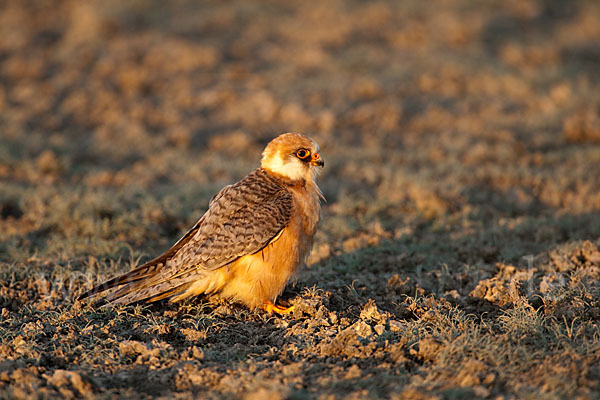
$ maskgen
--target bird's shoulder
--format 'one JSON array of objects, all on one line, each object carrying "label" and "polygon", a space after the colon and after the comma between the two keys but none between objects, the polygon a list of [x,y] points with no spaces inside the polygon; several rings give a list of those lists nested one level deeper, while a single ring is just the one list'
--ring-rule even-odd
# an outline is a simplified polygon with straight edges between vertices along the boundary
[{"label": "bird's shoulder", "polygon": [[285,202],[291,202],[292,198],[292,193],[289,189],[289,184],[278,177],[274,176],[261,168],[257,168],[236,183],[226,186],[212,198],[209,204],[209,210],[225,209],[234,210],[251,205],[256,204],[261,205],[274,199]]}]

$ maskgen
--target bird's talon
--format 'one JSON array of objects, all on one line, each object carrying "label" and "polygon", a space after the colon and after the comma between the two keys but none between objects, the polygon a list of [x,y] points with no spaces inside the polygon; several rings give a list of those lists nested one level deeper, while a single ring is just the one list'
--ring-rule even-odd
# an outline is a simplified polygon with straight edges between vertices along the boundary
[{"label": "bird's talon", "polygon": [[291,306],[286,308],[278,306],[269,301],[264,304],[262,308],[270,314],[276,313],[282,315],[288,314],[292,313],[295,307],[294,305]]}]

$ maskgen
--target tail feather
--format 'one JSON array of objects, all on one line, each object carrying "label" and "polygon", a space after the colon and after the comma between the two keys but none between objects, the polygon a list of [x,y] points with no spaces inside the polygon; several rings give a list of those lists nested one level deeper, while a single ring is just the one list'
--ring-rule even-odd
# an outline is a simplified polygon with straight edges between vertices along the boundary
[{"label": "tail feather", "polygon": [[176,287],[172,289],[155,296],[147,299],[146,301],[149,302],[154,302],[162,300],[171,297],[175,296],[183,292],[192,285],[193,282],[189,282]]},{"label": "tail feather", "polygon": [[186,290],[193,282],[185,281],[187,282],[178,281],[164,281],[151,283],[146,281],[126,285],[115,292],[110,294],[103,299],[102,307],[108,307],[118,305],[125,305],[141,301],[149,303],[157,301],[180,294]]},{"label": "tail feather", "polygon": [[196,273],[196,268],[176,270],[178,269],[168,268],[168,262],[195,234],[206,217],[204,216],[189,231],[166,252],[154,259],[130,271],[100,284],[79,296],[78,300],[92,297],[111,289],[118,288],[117,290],[97,300],[94,304],[104,306],[133,303],[139,301],[156,301],[177,294],[190,286]]},{"label": "tail feather", "polygon": [[118,289],[93,302],[95,306],[108,307],[116,305],[125,305],[141,301],[148,302],[152,302],[182,294],[188,288],[193,284],[195,271],[191,271],[170,273],[165,273],[165,267],[164,262],[152,263],[152,261],[133,270],[114,278],[100,284],[79,296],[79,300],[94,296],[112,289]]},{"label": "tail feather", "polygon": [[77,300],[82,300],[84,299],[106,291],[113,288],[126,284],[130,284],[138,282],[153,276],[160,268],[164,266],[164,262],[153,260],[152,261],[121,275],[99,284],[93,288],[78,296]]},{"label": "tail feather", "polygon": [[190,277],[189,273],[182,276],[170,276],[167,278],[160,276],[153,277],[137,283],[130,284],[122,288],[122,293],[116,293],[111,297],[116,299],[119,304],[129,304],[136,301],[142,301],[151,302],[177,294],[182,290],[186,289],[193,283],[194,279]]}]

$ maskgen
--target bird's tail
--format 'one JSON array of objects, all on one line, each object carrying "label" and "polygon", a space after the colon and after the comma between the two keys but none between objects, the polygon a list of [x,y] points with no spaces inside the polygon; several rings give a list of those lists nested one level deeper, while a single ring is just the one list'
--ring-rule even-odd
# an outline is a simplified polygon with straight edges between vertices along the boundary
[{"label": "bird's tail", "polygon": [[106,307],[116,305],[124,305],[139,302],[152,302],[173,296],[183,291],[192,284],[190,281],[181,277],[172,277],[169,279],[162,273],[165,266],[166,259],[158,258],[119,276],[112,278],[96,286],[78,297],[78,301],[90,297],[94,297],[111,289],[119,288],[107,294],[95,301],[93,305]]},{"label": "bird's tail", "polygon": [[168,250],[158,257],[126,273],[108,280],[100,284],[79,296],[78,301],[113,289],[118,288],[95,301],[95,305],[100,306],[125,305],[141,301],[152,302],[177,295],[192,285],[194,270],[179,272],[167,269],[168,262],[193,236],[205,218],[203,217],[185,235]]}]

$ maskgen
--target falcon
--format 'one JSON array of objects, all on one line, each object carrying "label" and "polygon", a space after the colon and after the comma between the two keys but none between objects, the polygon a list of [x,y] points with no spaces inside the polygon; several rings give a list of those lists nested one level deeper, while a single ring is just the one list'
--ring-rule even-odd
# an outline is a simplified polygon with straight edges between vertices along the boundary
[{"label": "falcon", "polygon": [[164,299],[176,302],[192,296],[203,295],[232,299],[252,309],[261,308],[269,313],[288,314],[295,308],[275,305],[276,299],[299,266],[305,262],[309,254],[320,215],[320,201],[324,198],[316,182],[317,173],[324,165],[317,142],[298,133],[285,133],[272,140],[262,152],[261,166],[236,183],[225,187],[210,201],[208,209],[195,225],[165,253],[131,271],[104,282],[81,295],[79,299],[102,296],[95,304],[105,306],[124,305],[136,302],[153,302]]}]

